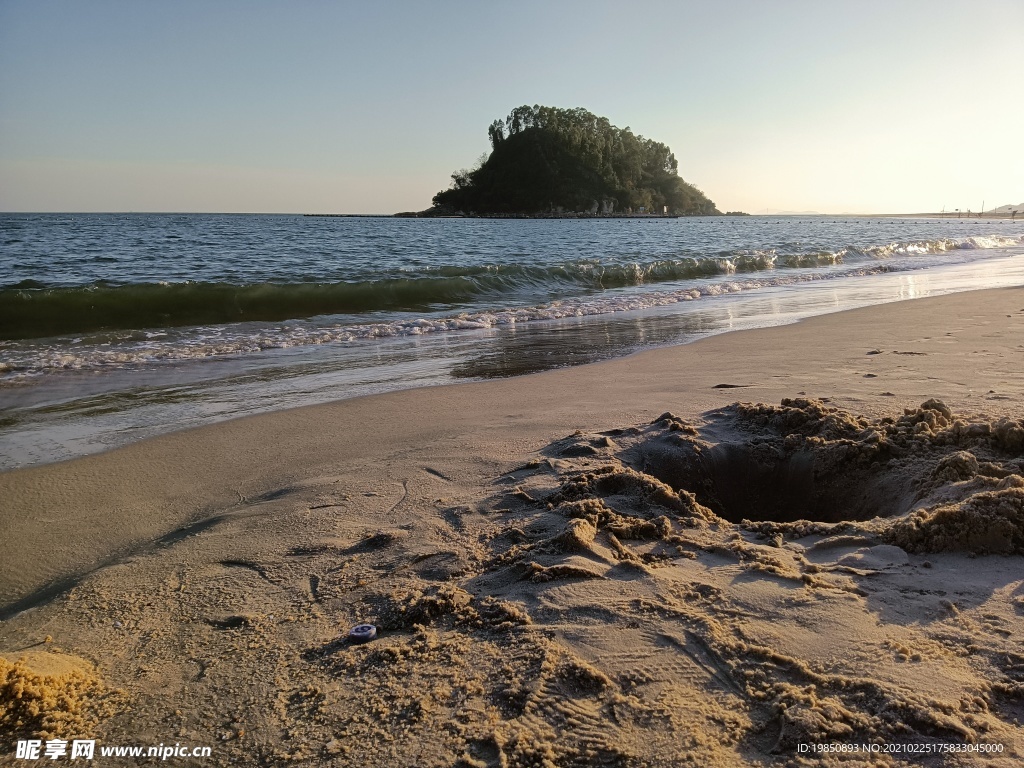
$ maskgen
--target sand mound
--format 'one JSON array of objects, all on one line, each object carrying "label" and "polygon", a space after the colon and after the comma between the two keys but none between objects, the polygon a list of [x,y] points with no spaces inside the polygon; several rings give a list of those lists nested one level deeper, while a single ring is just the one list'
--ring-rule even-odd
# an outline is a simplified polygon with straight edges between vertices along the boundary
[{"label": "sand mound", "polygon": [[14,660],[0,656],[0,732],[11,739],[26,738],[46,739],[93,736],[98,722],[116,712],[119,696],[105,687],[91,664],[77,657],[49,652],[28,652]]},{"label": "sand mound", "polygon": [[488,597],[478,599],[459,587],[449,584],[436,585],[424,585],[419,588],[393,591],[384,597],[379,612],[382,629],[391,630],[406,630],[438,624],[461,625],[476,627],[499,627],[503,629],[515,624],[529,624],[529,616],[514,604]]},{"label": "sand mound", "polygon": [[912,552],[931,552],[965,550],[985,554],[1024,554],[1024,486],[1024,479],[1021,484],[998,491],[978,493],[961,502],[919,511],[893,523],[883,534],[885,540]]},{"label": "sand mound", "polygon": [[679,516],[693,522],[709,519],[712,515],[709,510],[698,503],[694,495],[684,489],[677,491],[662,482],[658,478],[632,469],[628,467],[609,465],[590,472],[582,473],[565,482],[560,492],[552,498],[552,502],[573,501],[600,496],[615,497],[628,497],[634,507],[645,511],[655,507],[674,512]]}]

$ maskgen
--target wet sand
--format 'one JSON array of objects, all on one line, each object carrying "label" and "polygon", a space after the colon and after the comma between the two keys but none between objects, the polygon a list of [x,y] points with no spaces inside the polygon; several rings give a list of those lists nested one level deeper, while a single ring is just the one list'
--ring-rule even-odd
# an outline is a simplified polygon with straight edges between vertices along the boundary
[{"label": "wet sand", "polygon": [[[512,379],[408,391],[264,415],[170,435],[84,459],[0,475],[5,553],[0,565],[0,674],[38,693],[33,715],[0,698],[5,741],[33,733],[98,739],[107,744],[211,744],[214,764],[383,765],[778,765],[854,764],[1015,765],[1024,750],[1024,568],[1024,289],[1004,289],[909,301],[824,316],[783,327],[733,333],[609,362]],[[931,744],[931,753],[815,753],[814,744]],[[379,638],[362,646],[345,641],[347,629],[363,621],[379,626]],[[940,755],[937,744],[983,745]]]}]

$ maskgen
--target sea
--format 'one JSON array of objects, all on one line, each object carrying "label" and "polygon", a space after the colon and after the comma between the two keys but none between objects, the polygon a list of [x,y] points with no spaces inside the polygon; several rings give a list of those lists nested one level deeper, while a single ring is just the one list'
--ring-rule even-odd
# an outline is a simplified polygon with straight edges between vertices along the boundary
[{"label": "sea", "polygon": [[611,358],[735,330],[777,325],[845,309],[988,287],[1024,285],[1024,220],[810,216],[568,219],[421,219],[280,215],[140,214],[0,214],[0,471],[69,459],[168,432],[252,414],[408,388],[522,375]]}]

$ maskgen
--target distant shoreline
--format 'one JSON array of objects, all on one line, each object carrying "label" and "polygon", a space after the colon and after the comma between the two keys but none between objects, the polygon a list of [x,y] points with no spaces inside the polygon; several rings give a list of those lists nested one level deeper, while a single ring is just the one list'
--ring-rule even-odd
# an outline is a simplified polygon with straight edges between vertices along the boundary
[{"label": "distant shoreline", "polygon": [[[946,212],[904,214],[900,215],[894,214],[876,214],[875,217],[890,218],[928,218],[949,219],[1014,220],[1008,212],[987,212],[980,216],[976,213],[971,213],[971,215],[963,215],[957,216],[947,211]],[[1017,219],[1024,221],[1024,209],[1018,213]]]}]

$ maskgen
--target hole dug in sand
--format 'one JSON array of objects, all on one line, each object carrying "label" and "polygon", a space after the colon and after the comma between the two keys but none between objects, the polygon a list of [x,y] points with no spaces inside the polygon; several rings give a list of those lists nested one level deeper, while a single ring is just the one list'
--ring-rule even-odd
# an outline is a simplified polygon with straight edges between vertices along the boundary
[{"label": "hole dug in sand", "polygon": [[680,477],[670,469],[663,475],[656,471],[651,473],[680,490],[689,486],[700,502],[725,519],[735,523],[744,520],[786,522],[801,520],[832,523],[898,515],[908,511],[912,502],[901,479],[888,477],[876,467],[866,469],[846,461],[824,461],[821,452],[803,447],[794,451],[785,451],[782,447],[764,443],[746,444],[728,442],[688,457],[686,476]]},{"label": "hole dug in sand", "polygon": [[692,494],[696,501],[731,523],[746,521],[791,524],[801,520],[822,523],[862,522],[876,518],[892,519],[882,536],[909,551],[967,550],[982,553],[1024,552],[1024,423],[1010,419],[986,422],[957,417],[939,400],[930,400],[898,417],[870,419],[827,406],[819,400],[783,400],[780,406],[737,403],[707,415],[707,423],[698,429],[668,412],[653,423],[640,442],[622,454],[624,460],[681,494]]}]

